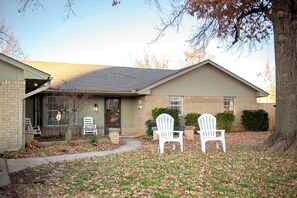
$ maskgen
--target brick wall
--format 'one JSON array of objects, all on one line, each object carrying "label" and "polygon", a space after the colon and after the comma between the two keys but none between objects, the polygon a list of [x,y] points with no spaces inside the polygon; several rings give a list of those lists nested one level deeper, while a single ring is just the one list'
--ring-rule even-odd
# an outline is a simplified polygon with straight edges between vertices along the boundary
[{"label": "brick wall", "polygon": [[[136,98],[135,111],[135,119],[133,124],[126,125],[121,127],[121,135],[124,136],[138,136],[142,135],[146,133],[145,122],[146,118],[145,113],[146,104],[145,103],[146,98],[147,97],[144,96]],[[138,101],[139,100],[143,101],[142,102],[142,108],[137,109]]]},{"label": "brick wall", "polygon": [[[209,113],[214,115],[224,111],[224,97],[192,96],[185,96],[184,99],[184,117],[187,113],[196,112],[201,114],[204,113]],[[250,97],[236,97],[235,100],[235,120],[232,126],[231,131],[243,131],[245,130],[241,123],[241,119],[242,111],[247,109],[252,110],[260,109],[256,101],[256,98]],[[152,117],[151,114],[152,110],[156,107],[168,107],[168,96],[145,96],[144,108],[142,110],[143,116],[137,121],[141,124]]]},{"label": "brick wall", "polygon": [[[6,80],[1,83],[0,88],[0,116],[0,152],[10,150],[16,148],[18,143],[18,129],[19,125],[18,120],[19,111],[24,111],[19,109],[19,97],[25,94],[25,81],[20,81]],[[23,141],[23,147],[24,145],[24,139]]]},{"label": "brick wall", "polygon": [[[142,98],[143,109],[136,111],[135,121],[135,125],[128,126],[122,127],[121,135],[142,135],[146,133],[145,121],[152,118],[152,110],[156,107],[168,107],[168,96],[146,96]],[[204,113],[209,113],[214,115],[224,111],[224,97],[215,97],[193,96],[185,96],[184,99],[184,117],[187,113],[196,112],[201,114]],[[275,124],[275,110],[273,104],[269,105],[265,104],[257,104],[256,98],[250,97],[235,97],[235,120],[231,128],[231,131],[245,131],[245,129],[241,123],[241,116],[243,110],[252,110],[263,109],[269,113],[270,125],[270,130],[274,128]]]}]

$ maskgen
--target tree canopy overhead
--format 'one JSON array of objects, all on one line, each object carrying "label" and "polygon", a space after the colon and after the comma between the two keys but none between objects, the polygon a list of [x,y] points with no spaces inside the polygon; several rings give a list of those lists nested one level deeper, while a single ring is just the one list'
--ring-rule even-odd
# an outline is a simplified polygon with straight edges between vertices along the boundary
[{"label": "tree canopy overhead", "polygon": [[272,11],[272,3],[267,0],[260,1],[250,0],[240,0],[236,1],[228,0],[185,0],[187,1],[180,0],[178,1],[174,1],[172,14],[171,14],[169,19],[163,19],[159,32],[159,37],[164,34],[167,28],[173,26],[179,26],[185,14],[191,15],[197,19],[198,24],[191,40],[193,44],[202,46],[203,45],[207,46],[212,39],[217,38],[228,47],[235,46],[241,48],[246,46],[252,48],[264,41],[268,41],[273,33],[273,27],[270,19]]}]

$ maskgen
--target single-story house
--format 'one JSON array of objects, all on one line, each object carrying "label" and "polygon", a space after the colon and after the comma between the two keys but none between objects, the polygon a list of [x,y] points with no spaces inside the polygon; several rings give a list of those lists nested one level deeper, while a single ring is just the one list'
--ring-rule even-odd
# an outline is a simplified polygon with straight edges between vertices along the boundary
[{"label": "single-story house", "polygon": [[[108,134],[110,128],[119,128],[121,136],[138,136],[146,133],[145,121],[151,118],[152,109],[156,107],[168,107],[178,109],[181,119],[191,112],[216,114],[220,112],[230,111],[237,115],[231,130],[236,131],[244,130],[241,121],[242,110],[249,109],[258,109],[257,97],[268,97],[268,93],[210,60],[205,61],[186,68],[175,70],[166,70],[98,65],[76,64],[33,61],[25,61],[21,63],[10,58],[4,56],[5,60],[0,61],[1,74],[3,68],[8,66],[13,68],[26,71],[30,69],[44,74],[42,80],[32,77],[28,78],[23,77],[22,81],[26,83],[29,78],[31,83],[40,89],[43,82],[50,87],[25,98],[25,115],[19,118],[30,117],[34,125],[40,125],[44,135],[54,134],[61,121],[57,121],[56,116],[60,110],[64,122],[71,123],[71,128],[75,133],[80,133],[83,125],[83,117],[90,116],[94,118],[94,122],[100,129],[102,134]],[[7,79],[1,77],[0,90]],[[16,136],[21,135],[13,131],[9,131]],[[0,146],[0,150],[12,148]],[[1,107],[0,115],[3,115],[3,107]]]}]

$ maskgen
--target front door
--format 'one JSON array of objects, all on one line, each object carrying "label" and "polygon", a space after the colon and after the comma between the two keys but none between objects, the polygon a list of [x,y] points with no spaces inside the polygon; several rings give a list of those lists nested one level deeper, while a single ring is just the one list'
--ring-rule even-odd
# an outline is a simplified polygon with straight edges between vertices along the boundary
[{"label": "front door", "polygon": [[105,98],[105,135],[107,135],[109,130],[109,128],[120,128],[121,126],[121,116],[120,118],[121,113],[120,98]]}]

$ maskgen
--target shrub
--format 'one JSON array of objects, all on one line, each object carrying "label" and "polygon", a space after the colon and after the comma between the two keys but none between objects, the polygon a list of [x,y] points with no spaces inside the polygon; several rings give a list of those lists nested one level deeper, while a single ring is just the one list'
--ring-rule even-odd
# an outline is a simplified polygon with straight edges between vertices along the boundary
[{"label": "shrub", "polygon": [[269,127],[269,120],[268,113],[265,111],[261,109],[259,110],[244,110],[242,116],[242,123],[246,129],[246,130],[253,131],[267,131]]},{"label": "shrub", "polygon": [[227,112],[222,112],[224,113],[219,113],[216,115],[217,121],[217,125],[218,129],[223,129],[227,132],[230,132],[232,124],[233,120],[234,122],[235,117],[233,113]]},{"label": "shrub", "polygon": [[156,108],[152,110],[152,114],[153,120],[157,120],[156,119],[160,114],[165,113],[169,114],[170,115],[174,118],[174,124],[175,128],[176,128],[180,126],[180,120],[178,114],[178,110],[174,109],[166,108],[157,108],[156,106]]},{"label": "shrub", "polygon": [[198,122],[198,118],[199,118],[201,114],[197,113],[188,113],[185,117],[185,125],[188,126],[195,126],[195,129],[198,130],[199,130]]},{"label": "shrub", "polygon": [[72,140],[72,131],[68,129],[65,134],[65,138],[68,144],[70,144]]},{"label": "shrub", "polygon": [[145,122],[145,123],[147,130],[146,131],[147,135],[152,136],[153,134],[152,126],[153,127],[157,126],[156,125],[156,122],[154,120],[150,119]]},{"label": "shrub", "polygon": [[25,147],[31,149],[35,149],[39,147],[38,142],[39,141],[32,139],[34,140],[31,140],[27,142],[26,141]]},{"label": "shrub", "polygon": [[97,138],[95,136],[91,136],[89,140],[89,141],[92,146],[96,146],[97,144]]},{"label": "shrub", "polygon": [[10,158],[10,152],[9,151],[5,151],[2,153],[2,157],[6,159]]}]

